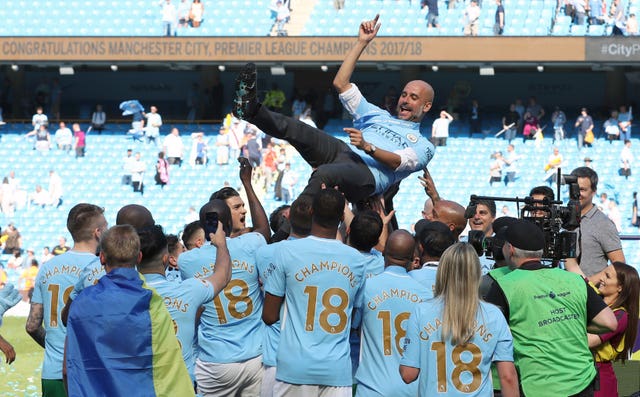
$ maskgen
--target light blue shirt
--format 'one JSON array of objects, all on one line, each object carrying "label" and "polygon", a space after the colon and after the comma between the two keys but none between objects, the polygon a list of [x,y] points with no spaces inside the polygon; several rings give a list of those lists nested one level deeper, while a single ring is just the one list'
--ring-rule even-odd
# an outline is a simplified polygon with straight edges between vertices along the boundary
[{"label": "light blue shirt", "polygon": [[168,281],[165,276],[158,274],[144,274],[147,286],[154,288],[158,294],[162,297],[165,305],[173,321],[174,329],[182,350],[182,355],[192,380],[195,380],[195,360],[194,347],[196,323],[196,316],[200,307],[214,298],[214,287],[209,281],[192,278],[181,281]]},{"label": "light blue shirt", "polygon": [[85,288],[93,285],[97,283],[100,278],[106,274],[103,266],[100,262],[99,257],[96,256],[97,260],[90,263],[83,269],[81,274],[74,287],[70,295],[70,300],[75,300],[80,292]]},{"label": "light blue shirt", "polygon": [[358,311],[362,313],[362,346],[360,351],[361,363],[356,374],[357,387],[355,396],[381,396],[413,397],[417,394],[418,386],[416,382],[408,385],[404,383],[398,371],[407,321],[414,306],[427,299],[429,294],[426,288],[411,278],[405,269],[399,266],[388,266],[382,274],[366,280],[363,291],[356,305]]},{"label": "light blue shirt", "polygon": [[506,361],[513,362],[513,346],[511,333],[504,317],[496,306],[481,301],[476,316],[477,331],[467,345],[452,346],[450,340],[442,341],[442,311],[443,305],[441,299],[434,299],[420,304],[415,307],[408,321],[403,356],[399,364],[420,369],[419,380],[419,396],[434,396],[438,395],[457,396],[493,396],[493,387],[491,377],[491,363],[497,361]]},{"label": "light blue shirt", "polygon": [[[234,238],[227,238],[227,245],[231,257],[232,271],[231,280],[225,289],[212,301],[206,304],[198,331],[198,358],[204,362],[221,363],[237,363],[257,357],[262,353],[263,323],[261,318],[263,301],[260,289],[256,264],[256,250],[267,243],[260,233],[251,232]],[[178,261],[182,279],[208,277],[215,269],[216,247],[211,245],[204,246],[182,253]]]},{"label": "light blue shirt", "polygon": [[[369,253],[361,252],[365,259],[365,279],[368,279],[377,275],[384,271],[384,259],[382,253],[373,248]],[[357,330],[353,329],[350,334],[349,340],[351,352],[350,355],[352,363],[352,374],[355,380],[355,375],[358,368],[360,357],[360,348],[361,338]],[[360,312],[356,311],[352,320],[352,328],[356,328],[360,326],[361,319]]]},{"label": "light blue shirt", "polygon": [[73,289],[75,284],[79,280],[84,269],[100,264],[99,259],[95,254],[70,251],[54,257],[41,266],[36,277],[33,295],[31,302],[43,305],[44,312],[45,346],[44,359],[42,371],[42,379],[62,379],[63,352],[67,331],[61,320],[61,312]]},{"label": "light blue shirt", "polygon": [[352,378],[349,342],[351,315],[355,298],[364,280],[365,260],[361,253],[337,240],[311,237],[284,242],[273,255],[274,272],[266,279],[265,291],[272,295],[285,298],[286,312],[283,322],[277,356],[276,379],[287,383],[303,385],[318,385],[342,387],[352,385]]},{"label": "light blue shirt", "polygon": [[384,262],[384,258],[381,252],[377,251],[376,249],[372,249],[370,252],[361,254],[364,255],[366,263],[365,264],[365,278],[370,278],[375,276],[381,273],[385,270]]},{"label": "light blue shirt", "polygon": [[362,131],[364,140],[384,150],[399,154],[401,158],[401,164],[396,170],[392,170],[361,150],[349,144],[350,148],[361,157],[370,170],[374,177],[376,184],[375,194],[381,194],[391,185],[405,178],[409,175],[426,167],[435,154],[435,147],[428,139],[422,136],[420,129],[420,123],[409,121],[401,120],[393,116],[388,112],[366,101],[356,85],[352,83],[352,87],[341,94],[340,98],[345,108],[351,115],[354,120],[354,128]]},{"label": "light blue shirt", "polygon": [[427,289],[428,294],[427,298],[429,299],[433,298],[435,291],[435,287],[437,268],[438,263],[428,263],[423,265],[423,267],[419,269],[413,270],[408,273],[411,277],[413,279],[418,282],[422,285]]},{"label": "light blue shirt", "polygon": [[[262,361],[265,366],[275,367],[278,347],[280,336],[281,321],[279,320],[265,328],[263,343],[263,352]],[[258,273],[264,285],[266,281],[273,272],[275,265],[273,265],[273,255],[275,251],[284,241],[280,242],[269,244],[258,249],[257,254],[257,261]],[[282,319],[284,315],[284,305],[281,305],[279,318]],[[290,237],[286,241],[290,241],[294,239]]]}]

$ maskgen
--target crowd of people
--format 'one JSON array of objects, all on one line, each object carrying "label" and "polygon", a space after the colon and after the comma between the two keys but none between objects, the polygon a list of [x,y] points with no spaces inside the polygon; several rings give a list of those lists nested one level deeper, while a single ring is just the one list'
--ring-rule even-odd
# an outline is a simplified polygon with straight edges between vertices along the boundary
[{"label": "crowd of people", "polygon": [[[166,235],[147,207],[135,204],[123,205],[116,214],[116,226],[108,227],[104,208],[88,203],[76,204],[67,215],[67,228],[74,242],[70,249],[60,240],[60,254],[39,265],[25,330],[45,350],[42,371],[43,396],[146,395],[349,396],[356,395],[431,396],[436,394],[486,396],[499,389],[502,396],[590,395],[616,395],[618,386],[611,362],[625,359],[635,350],[640,284],[637,270],[627,264],[615,226],[593,203],[598,191],[598,173],[586,166],[572,170],[579,192],[579,249],[560,266],[544,256],[549,240],[535,221],[546,217],[555,193],[545,185],[531,189],[530,220],[497,216],[494,200],[478,200],[466,207],[440,196],[429,173],[435,147],[420,131],[420,123],[432,106],[434,89],[423,80],[408,81],[398,98],[395,115],[368,102],[350,78],[359,59],[380,28],[377,18],[360,24],[358,36],[332,82],[345,109],[355,121],[347,143],[295,118],[273,111],[258,101],[256,65],[246,64],[236,81],[232,123],[249,123],[294,147],[314,170],[305,187],[291,197],[292,201],[267,215],[251,183],[259,168],[248,148],[239,159],[239,176],[246,199],[233,188],[214,186],[209,200],[201,204],[196,221],[186,224],[180,236]],[[417,172],[428,199],[412,231],[394,228],[393,197],[400,181]],[[493,240],[490,253],[465,240],[466,229]],[[0,288],[0,316],[17,301],[14,288]],[[10,362],[17,356],[9,341],[0,338],[0,348]],[[179,165],[182,157],[167,149],[157,160]],[[245,223],[248,211],[253,224]]]},{"label": "crowd of people", "polygon": [[[557,0],[556,15],[564,15],[570,18],[571,23],[575,25],[608,25],[612,27],[612,34],[633,36],[638,35],[638,24],[635,13],[627,10],[619,0]],[[460,3],[464,10],[464,24],[461,28],[464,36],[478,36],[481,23],[480,18],[484,12],[494,12],[495,18],[493,29],[494,35],[502,35],[509,19],[502,0],[495,0],[496,7],[486,11],[490,6],[487,1],[475,0],[464,1],[448,0],[446,8],[455,9]],[[421,8],[427,10],[426,19],[426,27],[431,28],[440,28],[438,20],[439,15],[438,0],[421,0]],[[343,8],[336,6],[337,10]],[[513,19],[514,14],[509,15]]]},{"label": "crowd of people", "polygon": [[191,28],[199,28],[204,19],[204,4],[199,0],[160,0],[158,3],[161,9],[162,36],[177,36],[180,29]]}]

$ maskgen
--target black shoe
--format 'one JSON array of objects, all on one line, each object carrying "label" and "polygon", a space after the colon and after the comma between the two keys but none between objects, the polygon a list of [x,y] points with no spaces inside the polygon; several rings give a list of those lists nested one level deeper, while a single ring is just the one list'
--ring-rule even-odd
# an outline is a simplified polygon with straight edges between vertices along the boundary
[{"label": "black shoe", "polygon": [[255,63],[247,63],[244,67],[236,79],[234,104],[232,112],[235,117],[244,120],[251,118],[255,114],[257,107],[257,83],[257,73]]}]

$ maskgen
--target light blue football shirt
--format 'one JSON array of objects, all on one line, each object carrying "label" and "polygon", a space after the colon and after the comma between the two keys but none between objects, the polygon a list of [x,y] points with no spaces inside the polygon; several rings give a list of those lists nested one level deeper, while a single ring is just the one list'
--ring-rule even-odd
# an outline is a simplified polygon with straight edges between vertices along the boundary
[{"label": "light blue football shirt", "polygon": [[[265,327],[265,331],[262,345],[263,351],[262,361],[265,366],[275,367],[280,334],[281,321],[279,320],[274,323]],[[258,273],[264,285],[268,277],[272,274],[275,267],[273,263],[273,255],[275,251],[279,247],[286,241],[291,241],[296,239],[289,237],[287,240],[269,244],[258,249],[257,254],[257,261]],[[280,320],[284,317],[285,305],[282,305],[280,311]]]},{"label": "light blue football shirt", "polygon": [[100,262],[99,257],[97,257],[99,261],[88,264],[83,270],[72,291],[70,295],[70,300],[75,300],[80,292],[85,288],[96,284],[100,278],[106,274],[104,267]]},{"label": "light blue football shirt", "polygon": [[193,278],[187,279],[183,281],[168,281],[165,276],[158,274],[144,274],[147,286],[154,288],[161,297],[173,321],[174,329],[182,350],[182,355],[192,380],[195,380],[195,362],[194,345],[196,325],[196,318],[198,310],[201,306],[213,299],[214,295],[214,287],[209,281]]},{"label": "light blue football shirt", "polygon": [[350,144],[351,149],[361,157],[372,173],[376,182],[375,194],[381,194],[391,185],[403,179],[412,173],[421,170],[426,167],[435,154],[435,146],[421,134],[420,123],[409,121],[401,120],[393,116],[388,112],[368,102],[362,95],[356,85],[352,83],[352,88],[339,95],[344,107],[350,113],[354,120],[354,128],[362,131],[364,140],[384,150],[394,152],[406,150],[413,160],[407,169],[396,171],[385,166],[363,151]]},{"label": "light blue football shirt", "polygon": [[356,396],[381,396],[414,397],[417,393],[418,386],[416,382],[409,385],[405,384],[398,371],[402,349],[402,345],[406,330],[406,324],[413,307],[428,298],[428,292],[426,288],[411,278],[403,267],[397,266],[388,266],[382,274],[366,280],[356,306],[362,317],[361,333],[362,337],[362,344],[360,352],[360,363],[356,376],[357,385]]},{"label": "light blue football shirt", "polygon": [[352,382],[349,337],[354,299],[364,280],[365,262],[363,255],[356,250],[334,239],[327,239],[311,236],[303,239],[284,242],[275,252],[273,256],[274,272],[266,279],[265,291],[275,296],[284,297],[287,312],[283,322],[278,349],[276,379],[292,384],[336,386],[351,386]]},{"label": "light blue football shirt", "polygon": [[412,279],[418,282],[422,285],[428,290],[428,294],[427,299],[433,298],[435,292],[435,288],[437,268],[437,264],[425,264],[422,268],[413,270],[408,273]]},{"label": "light blue football shirt", "polygon": [[383,272],[385,268],[384,265],[384,258],[381,252],[374,249],[373,248],[370,252],[361,254],[365,256],[365,278],[370,278],[379,274]]},{"label": "light blue football shirt", "polygon": [[[198,331],[198,357],[201,361],[216,363],[238,363],[258,356],[262,353],[263,323],[261,318],[263,299],[260,290],[256,260],[256,250],[267,243],[260,233],[251,232],[234,238],[227,238],[227,246],[231,256],[232,270],[231,280],[225,289],[221,291],[214,300],[206,304]],[[211,245],[204,246],[182,253],[178,261],[182,279],[208,277],[215,269],[216,247]]]},{"label": "light blue football shirt", "polygon": [[495,361],[513,361],[513,340],[506,321],[498,307],[481,301],[476,317],[476,333],[469,343],[464,345],[454,346],[448,341],[442,341],[441,329],[442,309],[443,305],[441,299],[433,299],[417,305],[409,318],[404,346],[404,354],[399,364],[420,369],[419,381],[419,396],[489,396],[493,395],[493,387],[491,379],[491,363]]},{"label": "light blue football shirt", "polygon": [[63,254],[54,257],[41,266],[36,277],[33,295],[31,302],[42,304],[44,309],[45,347],[42,375],[42,379],[62,379],[62,369],[64,345],[67,331],[61,320],[61,312],[72,291],[86,268],[90,268],[100,264],[99,258],[94,254],[69,251]]},{"label": "light blue football shirt", "polygon": [[[360,252],[365,258],[365,279],[368,279],[377,275],[384,271],[384,258],[381,252],[373,249],[369,252]],[[359,365],[360,347],[361,338],[359,333],[355,329],[351,331],[349,340],[351,352],[350,355],[352,363],[352,374],[354,378]],[[352,328],[357,328],[360,324],[360,312],[356,311],[352,320]]]}]

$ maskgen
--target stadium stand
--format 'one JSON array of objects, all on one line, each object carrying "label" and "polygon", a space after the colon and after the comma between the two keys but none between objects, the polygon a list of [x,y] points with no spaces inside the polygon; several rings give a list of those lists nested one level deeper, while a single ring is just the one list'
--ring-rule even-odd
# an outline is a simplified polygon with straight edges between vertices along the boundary
[{"label": "stadium stand", "polygon": [[[25,206],[16,210],[14,217],[8,218],[2,213],[0,225],[4,227],[10,222],[15,222],[23,237],[24,247],[34,247],[39,254],[43,246],[55,246],[59,235],[68,235],[65,225],[67,212],[75,203],[88,202],[106,207],[105,214],[110,225],[114,224],[116,211],[125,204],[135,203],[147,206],[169,234],[180,232],[185,223],[185,217],[190,206],[198,207],[208,200],[209,195],[227,181],[233,186],[240,186],[236,164],[220,166],[211,163],[207,166],[190,165],[188,161],[191,148],[189,134],[193,127],[186,125],[176,125],[181,131],[186,150],[182,167],[172,166],[170,170],[170,183],[162,191],[153,181],[154,168],[159,148],[151,144],[134,142],[126,135],[124,125],[109,125],[109,131],[116,131],[114,135],[87,135],[87,157],[75,160],[73,154],[54,149],[44,155],[32,149],[32,143],[24,138],[23,133],[30,127],[25,124],[9,124],[2,127],[0,157],[16,159],[12,162],[0,162],[0,175],[7,175],[13,170],[20,182],[20,188],[31,194],[37,183],[47,187],[48,170],[53,169],[63,178],[64,202],[61,208]],[[519,179],[505,188],[502,184],[488,185],[488,172],[491,152],[506,149],[506,141],[491,137],[482,138],[451,137],[444,148],[439,146],[430,169],[442,197],[467,205],[470,194],[524,198],[532,186],[544,184],[544,166],[553,146],[550,138],[546,138],[542,145],[536,146],[532,140],[523,144],[518,138],[514,143],[517,151],[522,157],[519,163]],[[637,189],[635,174],[627,181],[617,173],[622,142],[618,141],[609,144],[602,137],[592,147],[578,152],[574,139],[567,139],[557,144],[564,156],[566,173],[582,164],[585,156],[590,156],[600,177],[599,192],[617,200],[623,219],[623,234],[638,233],[628,220],[632,203],[632,192]],[[408,178],[403,184],[395,200],[399,227],[410,229],[419,216],[425,196],[417,178]],[[147,166],[145,196],[133,192],[131,187],[121,184],[123,158],[128,148],[140,151]],[[309,166],[296,154],[291,160],[292,167],[300,176],[300,188],[310,173]],[[347,121],[333,119],[325,128],[343,139],[342,128],[349,125]],[[632,241],[625,241],[624,249],[629,257],[640,257],[640,246]],[[272,199],[272,192],[261,196],[268,214],[282,203]],[[466,124],[456,121],[452,126],[453,135],[466,135]],[[509,202],[510,214],[516,214],[516,206]],[[216,135],[208,135],[209,144],[215,142]],[[634,137],[633,146],[640,147],[640,140]]]},{"label": "stadium stand", "polygon": [[[106,1],[78,0],[74,1],[48,0],[35,1],[25,8],[23,1],[7,0],[0,10],[0,17],[4,22],[0,29],[0,36],[158,36],[162,34],[159,8],[153,2],[125,1],[117,7]],[[337,11],[331,1],[311,1],[295,6],[305,8],[304,13],[299,7],[292,16],[292,20],[303,19],[303,26],[299,28],[301,36],[352,36],[354,24],[371,17],[371,12],[379,12],[384,22],[379,36],[463,36],[465,2],[458,2],[457,8],[449,9],[445,0],[439,0],[439,18],[440,28],[427,28],[425,20],[427,10],[420,7],[420,1],[364,0],[346,0],[344,9]],[[506,23],[504,36],[600,36],[610,34],[615,21],[609,16],[605,17],[605,25],[572,25],[571,17],[564,15],[564,6],[557,7],[557,0],[504,0]],[[270,0],[231,0],[222,7],[205,3],[204,21],[199,28],[182,28],[177,31],[179,36],[261,36],[270,35],[274,24],[269,8]],[[481,9],[480,36],[493,36],[495,9],[494,2],[487,2]],[[625,16],[637,12],[638,0],[624,0],[619,2]],[[611,1],[607,1],[607,10],[611,9]]]}]

